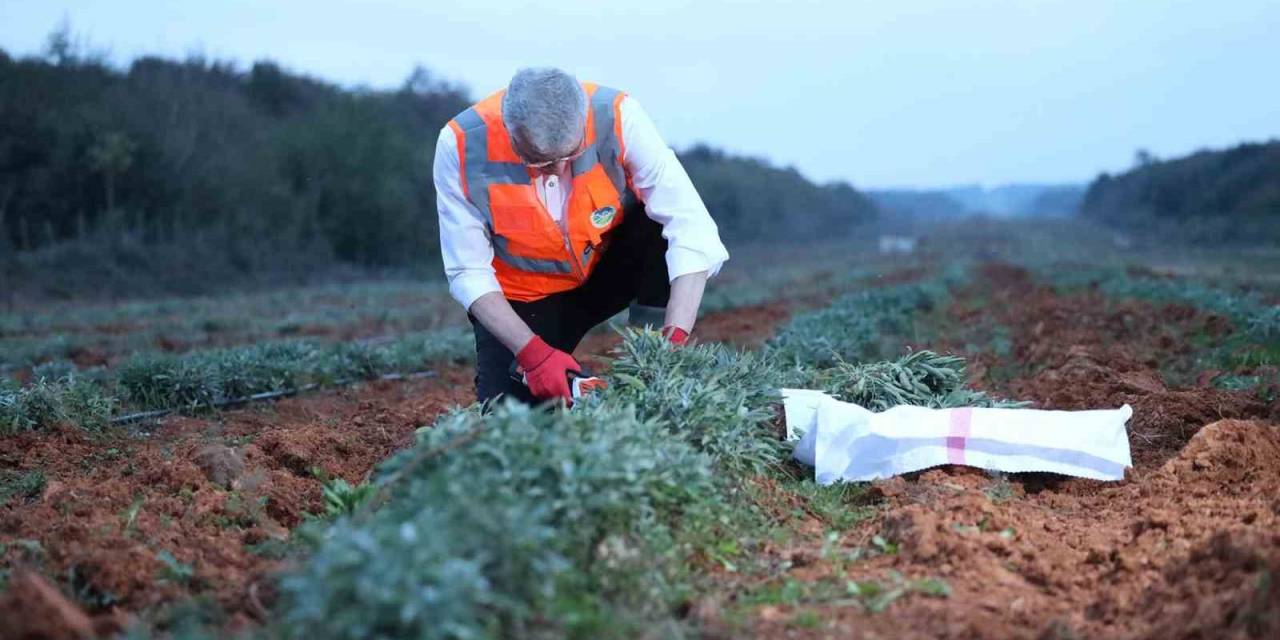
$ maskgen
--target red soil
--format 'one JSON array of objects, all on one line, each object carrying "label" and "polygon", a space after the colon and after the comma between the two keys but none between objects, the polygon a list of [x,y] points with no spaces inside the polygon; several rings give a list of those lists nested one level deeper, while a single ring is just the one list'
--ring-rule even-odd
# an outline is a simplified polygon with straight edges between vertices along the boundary
[{"label": "red soil", "polygon": [[[698,320],[691,339],[699,343],[721,342],[741,348],[755,348],[760,346],[784,324],[796,310],[804,308],[795,302],[773,302],[710,313]],[[610,359],[609,352],[620,343],[620,336],[616,332],[600,330],[587,335],[574,352],[574,357],[590,371],[596,373],[607,371]]]},{"label": "red soil", "polygon": [[[415,428],[431,423],[442,410],[475,399],[470,368],[441,369],[443,377],[402,383],[381,382],[219,414],[208,419],[177,417],[162,421],[152,433],[95,440],[74,429],[0,439],[0,467],[11,471],[42,470],[48,481],[42,495],[33,500],[12,499],[0,509],[0,543],[7,544],[0,567],[28,567],[53,576],[74,576],[63,588],[78,592],[94,616],[100,633],[121,628],[133,614],[191,596],[211,597],[229,616],[229,627],[243,626],[263,614],[270,581],[263,579],[282,566],[282,561],[254,553],[251,546],[284,540],[307,512],[321,512],[319,475],[361,482],[377,462],[410,443]],[[31,599],[52,602],[49,590],[33,594],[31,580],[17,581],[0,602],[5,619],[37,624],[32,630],[20,625],[0,625],[0,637],[23,637],[36,631],[56,636],[63,617],[34,612],[70,610],[52,605],[32,608]],[[195,571],[189,580],[176,576],[160,556],[161,550]],[[37,541],[41,551],[16,543],[21,540]]]},{"label": "red soil", "polygon": [[1190,344],[1195,335],[1219,340],[1235,331],[1228,319],[1183,305],[1110,300],[1096,292],[1060,296],[1047,287],[1035,285],[1024,270],[1000,265],[986,265],[976,286],[989,293],[989,298],[975,303],[973,296],[963,296],[950,312],[959,324],[1001,324],[1011,329],[1013,348],[1010,360],[1021,375],[1006,382],[982,380],[982,373],[1001,359],[989,351],[977,355],[979,384],[1007,397],[1030,400],[1047,409],[1115,408],[1128,402],[1136,411],[1129,425],[1138,467],[1152,467],[1176,453],[1203,425],[1225,418],[1255,418],[1280,420],[1280,406],[1263,402],[1255,393],[1223,390],[1204,385],[1176,388],[1162,371],[1176,377],[1194,379],[1197,349]]},{"label": "red soil", "polygon": [[[892,584],[891,570],[912,578],[941,578],[953,591],[947,599],[908,594],[881,614],[870,613],[858,606],[831,606],[769,607],[758,610],[752,632],[758,637],[1065,638],[1280,637],[1280,597],[1274,579],[1280,567],[1280,427],[1256,422],[1222,421],[1202,429],[1178,456],[1142,477],[1112,485],[1073,481],[1074,487],[1030,493],[1016,479],[1007,498],[993,491],[995,481],[974,470],[937,469],[913,479],[895,478],[877,485],[885,500],[883,516],[840,537],[831,554],[869,546],[875,534],[897,543],[899,551],[850,565],[847,578]],[[806,547],[810,561],[790,572],[808,581],[837,579],[832,565],[818,556],[820,536]],[[818,629],[797,629],[791,622],[799,610],[815,611],[822,622]],[[791,563],[807,554],[803,542],[778,553]]]},{"label": "red soil", "polygon": [[[36,638],[76,640],[93,636],[99,633],[90,618],[43,576],[29,570],[18,570],[12,582],[9,595],[0,602],[0,618],[6,622],[5,636],[17,638]],[[111,628],[107,626],[100,631],[111,632]]]},{"label": "red soil", "polygon": [[[1019,370],[1010,380],[979,379],[979,385],[1050,408],[1097,408],[1132,403],[1131,440],[1136,466],[1124,482],[1107,483],[1030,474],[1001,481],[975,469],[948,467],[877,483],[882,509],[878,516],[840,535],[834,545],[823,539],[821,524],[808,517],[787,545],[766,550],[787,577],[806,581],[876,580],[892,586],[894,570],[909,579],[940,578],[952,588],[947,599],[908,594],[878,615],[850,602],[815,601],[794,606],[771,605],[754,609],[747,628],[727,625],[715,614],[704,620],[711,635],[772,637],[929,638],[1246,638],[1280,638],[1280,406],[1246,393],[1204,388],[1169,388],[1155,366],[1190,355],[1182,337],[1225,322],[1189,309],[1104,300],[1099,295],[1061,296],[1037,286],[1021,270],[989,266],[983,278],[950,309],[959,326],[998,322],[1012,329],[1012,362],[986,354],[982,371]],[[830,559],[855,548],[872,549],[875,535],[898,544],[898,551],[848,565],[843,575]],[[695,611],[714,611],[760,580],[729,579],[714,606],[695,606]],[[807,625],[795,624],[801,612],[812,614]],[[1255,421],[1225,420],[1221,417],[1248,417]]]},{"label": "red soil", "polygon": [[[1246,394],[1203,387],[1171,388],[1157,369],[1162,365],[1190,365],[1189,333],[1229,334],[1230,322],[1183,307],[1107,301],[1094,292],[1065,297],[1036,286],[1019,270],[990,266],[981,281],[949,310],[957,325],[1010,327],[1012,351],[1007,359],[984,353],[974,363],[979,374],[1015,370],[1015,376],[979,375],[978,385],[1052,409],[1133,405],[1132,441],[1137,467],[1126,481],[1113,484],[1022,475],[1003,482],[973,469],[945,468],[877,484],[882,506],[878,516],[826,542],[823,524],[811,515],[796,521],[792,540],[763,543],[760,556],[783,576],[805,581],[875,580],[892,585],[892,570],[911,578],[942,578],[953,590],[949,599],[907,594],[879,615],[852,604],[825,602],[757,607],[746,627],[726,624],[721,611],[763,579],[713,571],[718,585],[689,609],[709,636],[810,637],[1280,637],[1280,432],[1275,425],[1280,409]],[[474,398],[470,368],[456,368],[438,380],[374,384],[220,414],[212,419],[172,418],[144,437],[93,440],[70,430],[0,439],[0,470],[43,470],[49,481],[41,497],[0,506],[0,566],[60,577],[63,592],[78,591],[81,603],[74,604],[37,573],[18,571],[0,606],[0,637],[75,637],[84,633],[84,600],[98,600],[89,622],[98,634],[118,630],[137,614],[192,596],[209,596],[229,614],[228,629],[249,625],[270,605],[269,577],[283,562],[254,554],[248,547],[281,539],[308,513],[320,510],[320,483],[312,469],[355,482],[449,405],[469,403]],[[790,316],[792,301],[709,314],[698,323],[696,338],[757,346]],[[837,567],[829,555],[870,548],[877,534],[897,544],[900,551]],[[806,506],[778,491],[776,502],[761,505],[787,521]],[[601,354],[617,341],[612,334],[596,334],[586,340],[578,355]],[[175,577],[158,555],[162,549],[195,571],[189,582]],[[817,613],[818,626],[793,624],[801,611]]]},{"label": "red soil", "polygon": [[[281,401],[272,405],[225,412],[211,418],[172,417],[141,437],[115,436],[98,440],[72,429],[0,439],[0,468],[13,472],[42,469],[48,482],[42,495],[30,501],[15,499],[0,508],[0,544],[7,544],[0,567],[31,567],[0,599],[0,612],[11,614],[22,624],[0,627],[0,637],[76,637],[86,607],[99,634],[127,627],[134,615],[193,596],[212,598],[228,615],[228,629],[245,627],[264,618],[272,575],[285,561],[253,553],[252,548],[283,541],[308,513],[321,512],[320,475],[360,482],[378,462],[410,443],[413,431],[453,405],[467,405],[475,399],[471,367],[441,368],[443,378],[405,383],[384,382]],[[707,315],[698,326],[698,338],[757,346],[790,316],[786,304],[772,304]],[[616,333],[590,335],[577,353],[589,365],[607,369],[607,360],[598,358],[618,343]],[[163,550],[195,572],[189,581],[177,580],[158,554]],[[57,576],[76,575],[74,585],[63,579],[63,593],[36,572]],[[37,541],[43,551],[31,552],[19,540]],[[71,590],[82,594],[78,605],[64,596]]]},{"label": "red soil", "polygon": [[702,342],[722,342],[745,348],[757,348],[776,333],[779,328],[789,320],[792,314],[801,309],[799,305],[789,302],[773,302],[710,314],[699,321],[695,328],[695,338]]}]

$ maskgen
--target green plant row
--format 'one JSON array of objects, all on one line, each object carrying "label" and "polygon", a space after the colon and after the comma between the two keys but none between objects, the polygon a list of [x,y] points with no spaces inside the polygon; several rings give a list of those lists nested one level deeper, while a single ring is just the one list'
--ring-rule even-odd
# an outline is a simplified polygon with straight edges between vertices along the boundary
[{"label": "green plant row", "polygon": [[[382,464],[362,498],[339,487],[325,489],[332,523],[314,522],[299,532],[311,551],[281,582],[276,618],[264,636],[329,638],[678,637],[692,632],[672,612],[689,598],[696,579],[691,560],[709,557],[733,570],[751,565],[749,540],[776,526],[766,510],[753,503],[752,476],[788,477],[781,469],[790,452],[778,435],[780,386],[816,387],[873,404],[900,400],[935,406],[972,399],[959,393],[964,381],[960,360],[919,352],[885,365],[849,365],[844,360],[864,357],[865,343],[843,343],[829,368],[772,347],[753,354],[710,343],[674,350],[656,333],[627,330],[610,372],[611,387],[568,410],[532,410],[512,403],[460,411],[419,430],[416,444]],[[794,480],[798,498],[810,500],[839,527],[866,516],[864,508],[845,514],[847,489],[825,492],[810,482]]]},{"label": "green plant row", "polygon": [[418,334],[383,343],[341,343],[327,344],[310,341],[281,342],[184,354],[152,354],[137,356],[122,364],[114,373],[121,393],[132,405],[142,409],[191,409],[214,406],[221,402],[260,393],[292,389],[314,384],[322,386],[367,379],[390,373],[406,373],[420,370],[430,361],[459,358],[470,350],[469,335],[460,331]]},{"label": "green plant row", "polygon": [[309,322],[330,319],[349,323],[383,311],[398,313],[409,307],[418,307],[447,296],[444,285],[425,284],[420,280],[407,279],[318,285],[255,292],[132,301],[113,305],[87,306],[56,305],[48,309],[0,313],[0,337],[34,333],[77,333],[115,324],[154,326],[170,330],[196,330],[209,323],[231,328],[245,327],[264,320],[274,321],[303,313]]},{"label": "green plant row", "polygon": [[469,332],[453,329],[409,335],[387,342],[322,343],[315,341],[287,341],[179,354],[138,354],[112,370],[90,377],[70,371],[55,377],[39,378],[32,386],[0,388],[0,434],[41,429],[60,423],[71,424],[95,432],[125,411],[191,411],[219,406],[260,394],[342,384],[392,374],[405,374],[420,371],[435,361],[464,359],[473,349]]},{"label": "green plant row", "polygon": [[106,394],[100,386],[87,380],[73,377],[54,381],[42,379],[32,385],[21,387],[0,387],[0,435],[40,429],[56,424],[74,424],[87,431],[96,433],[106,428],[118,403],[116,399]]},{"label": "green plant row", "polygon": [[864,291],[840,297],[826,308],[794,317],[767,345],[768,349],[782,359],[818,366],[830,366],[842,360],[855,361],[874,361],[891,357],[899,353],[904,338],[915,338],[915,323],[918,315],[929,311],[948,293],[948,286],[944,279]]},{"label": "green plant row", "polygon": [[[789,452],[776,433],[780,386],[821,385],[842,395],[882,405],[899,399],[939,407],[973,398],[959,393],[964,381],[960,360],[922,351],[900,359],[887,368],[815,367],[769,352],[749,353],[713,344],[674,349],[653,332],[626,332],[610,374],[611,388],[569,410],[532,410],[512,404],[460,412],[419,431],[418,444],[382,465],[378,481],[386,503],[341,520],[319,537],[313,555],[283,582],[279,623],[272,631],[283,636],[459,638],[526,637],[633,637],[660,627],[665,638],[682,634],[670,613],[684,593],[679,579],[692,551],[678,542],[697,526],[690,521],[711,512],[725,528],[740,526],[714,507],[756,473],[775,473]],[[702,554],[719,558],[738,549],[736,544],[723,544]]]},{"label": "green plant row", "polygon": [[[740,352],[717,344],[673,350],[655,333],[626,331],[610,373],[611,387],[571,410],[539,411],[503,404],[486,413],[475,409],[445,418],[420,432],[418,444],[384,464],[378,483],[389,498],[381,508],[341,520],[324,534],[307,563],[283,581],[279,633],[286,636],[464,638],[505,637],[629,637],[669,617],[687,557],[678,541],[701,527],[693,521],[710,513],[750,475],[775,471],[789,451],[775,432],[780,386],[814,386],[875,407],[904,402],[938,406],[986,399],[964,390],[962,361],[920,351],[893,362],[858,366],[845,362],[889,350],[888,342],[910,325],[911,316],[946,293],[945,283],[905,286],[847,297],[829,309],[799,316],[761,353]],[[825,335],[852,317],[866,323],[855,331]],[[740,547],[731,540],[706,553],[717,558]],[[817,347],[800,343],[826,337]],[[721,513],[720,521],[742,526]]]},{"label": "green plant row", "polygon": [[633,635],[645,620],[665,609],[662,569],[653,567],[644,540],[671,521],[684,505],[713,496],[717,470],[778,464],[785,451],[766,436],[773,414],[766,409],[776,394],[766,360],[713,345],[674,351],[652,332],[628,334],[610,389],[570,410],[544,411],[504,402],[485,412],[475,409],[454,414],[419,432],[418,444],[382,465],[379,482],[391,498],[377,511],[341,520],[327,532],[309,562],[283,582],[280,632],[287,636],[444,638]]},{"label": "green plant row", "polygon": [[246,344],[318,330],[338,332],[350,327],[375,326],[387,333],[436,330],[455,318],[441,291],[399,283],[370,284],[318,287],[265,294],[253,294],[126,304],[115,307],[71,308],[25,314],[0,314],[0,370],[68,359],[83,351],[101,352],[110,356],[148,349],[161,341],[201,348],[213,344]]},{"label": "green plant row", "polygon": [[885,269],[872,269],[862,265],[855,265],[851,259],[848,264],[830,264],[831,272],[815,274],[813,266],[805,263],[782,267],[772,263],[768,269],[759,268],[738,274],[738,280],[712,281],[699,309],[705,313],[765,304],[778,301],[780,292],[784,292],[787,298],[798,298],[806,296],[829,296],[834,293],[842,293],[854,287],[859,282],[871,280]]},{"label": "green plant row", "polygon": [[1120,269],[1101,270],[1068,270],[1063,272],[1042,270],[1037,274],[1058,286],[1072,288],[1094,285],[1105,295],[1120,298],[1132,298],[1162,302],[1178,302],[1227,317],[1236,323],[1246,334],[1249,339],[1260,341],[1280,341],[1280,306],[1265,303],[1257,293],[1242,292],[1189,280],[1136,276]]}]

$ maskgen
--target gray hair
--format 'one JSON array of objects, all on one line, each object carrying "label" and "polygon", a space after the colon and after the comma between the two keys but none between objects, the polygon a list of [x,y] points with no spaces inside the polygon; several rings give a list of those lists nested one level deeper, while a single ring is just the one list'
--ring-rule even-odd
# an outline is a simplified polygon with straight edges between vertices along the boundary
[{"label": "gray hair", "polygon": [[587,113],[587,98],[582,86],[574,76],[555,68],[528,68],[520,70],[513,76],[503,97],[502,106],[504,122],[519,153],[528,161],[539,162],[571,154],[576,151],[584,133]]}]

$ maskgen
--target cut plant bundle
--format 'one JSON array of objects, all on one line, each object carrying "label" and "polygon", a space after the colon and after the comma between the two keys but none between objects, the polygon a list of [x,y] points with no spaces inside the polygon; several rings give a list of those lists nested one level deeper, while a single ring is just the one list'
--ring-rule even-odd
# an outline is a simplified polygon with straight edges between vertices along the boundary
[{"label": "cut plant bundle", "polygon": [[907,405],[934,407],[1016,407],[1026,404],[993,399],[985,393],[968,388],[963,359],[957,356],[941,355],[925,350],[910,353],[895,360],[860,364],[838,360],[834,366],[814,372],[807,386],[829,393],[835,397],[874,411],[884,410],[894,406]]}]

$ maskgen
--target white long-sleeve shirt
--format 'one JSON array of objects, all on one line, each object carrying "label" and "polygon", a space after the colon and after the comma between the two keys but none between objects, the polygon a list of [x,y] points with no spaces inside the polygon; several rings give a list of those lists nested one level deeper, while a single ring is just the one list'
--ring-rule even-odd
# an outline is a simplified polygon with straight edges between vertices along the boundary
[{"label": "white long-sleeve shirt", "polygon": [[[636,100],[628,95],[621,103],[622,139],[625,150],[624,165],[637,196],[646,204],[646,215],[663,226],[663,237],[669,242],[665,256],[669,279],[706,270],[713,277],[729,256],[719,237],[717,227],[676,155],[660,136],[655,126]],[[482,295],[501,290],[492,265],[494,255],[488,228],[480,211],[463,196],[456,139],[453,129],[447,126],[442,129],[437,142],[433,169],[439,218],[440,244],[451,295],[466,308]],[[569,168],[561,175],[539,176],[535,181],[538,198],[562,228],[572,180]]]}]

